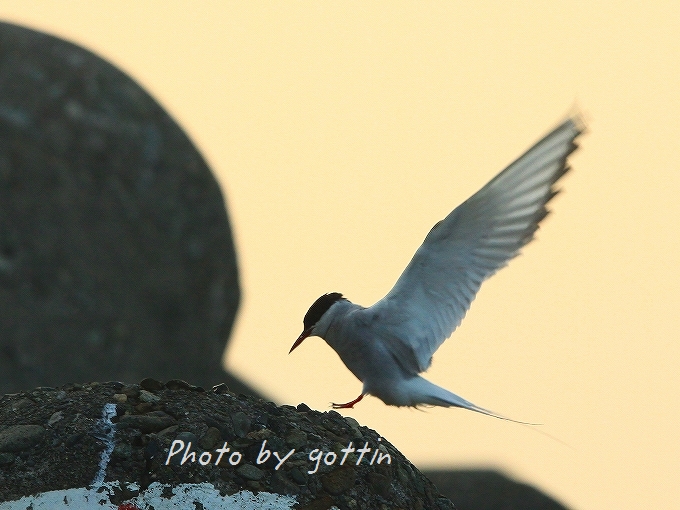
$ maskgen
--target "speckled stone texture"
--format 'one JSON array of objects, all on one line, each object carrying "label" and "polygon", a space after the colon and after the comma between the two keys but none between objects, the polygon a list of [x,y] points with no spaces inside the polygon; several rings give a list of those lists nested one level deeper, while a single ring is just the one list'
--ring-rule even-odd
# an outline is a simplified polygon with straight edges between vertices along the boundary
[{"label": "speckled stone texture", "polygon": [[[61,388],[43,388],[0,397],[0,502],[51,490],[89,486],[96,476],[106,443],[101,417],[106,404],[114,404],[114,445],[103,481],[137,482],[140,489],[118,491],[111,500],[115,504],[122,504],[153,483],[172,484],[209,482],[223,495],[246,490],[295,496],[302,510],[328,509],[334,506],[342,510],[358,509],[454,509],[453,504],[439,493],[433,484],[384,438],[374,431],[333,411],[315,412],[305,405],[281,406],[253,397],[231,393],[223,384],[208,391],[178,380],[165,383],[146,378],[140,384],[100,383],[68,385]],[[191,449],[169,455],[175,441],[191,444]],[[218,451],[229,447],[220,460]],[[362,457],[358,448],[370,449]],[[242,457],[231,457],[237,451]]]},{"label": "speckled stone texture", "polygon": [[129,77],[92,53],[55,37],[0,22],[0,394],[38,386],[90,380],[137,380],[150,376],[164,379],[183,378],[208,386],[226,381],[235,391],[251,391],[222,370],[220,362],[239,302],[235,252],[223,198],[216,180],[190,140],[160,106]]}]

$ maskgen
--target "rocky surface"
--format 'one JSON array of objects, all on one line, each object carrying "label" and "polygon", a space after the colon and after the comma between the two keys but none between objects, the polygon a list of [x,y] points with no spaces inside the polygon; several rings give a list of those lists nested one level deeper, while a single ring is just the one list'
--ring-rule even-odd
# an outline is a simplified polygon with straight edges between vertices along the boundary
[{"label": "rocky surface", "polygon": [[212,173],[190,140],[162,108],[128,76],[90,52],[55,37],[0,22],[0,394],[43,385],[54,386],[77,380],[139,380],[147,376],[165,379],[180,378],[210,386],[225,381],[237,392],[252,391],[222,370],[221,359],[237,309],[239,297],[235,252],[222,194]]},{"label": "rocky surface", "polygon": [[[334,505],[340,509],[454,509],[450,501],[439,494],[435,486],[386,440],[370,429],[334,411],[320,412],[310,410],[306,405],[280,406],[253,397],[231,393],[223,384],[208,391],[179,380],[164,383],[147,378],[139,384],[125,385],[117,382],[68,385],[60,388],[42,388],[0,397],[0,502],[46,491],[88,486],[94,483],[108,445],[107,437],[114,439],[101,481],[137,482],[141,491],[154,482],[171,484],[208,482],[223,494],[233,494],[246,489],[256,493],[262,491],[295,496],[299,508],[307,510],[327,509]],[[119,490],[112,501],[119,505],[136,496],[135,491]],[[112,427],[107,427],[103,418],[110,404]],[[359,448],[370,449],[361,455]]]}]

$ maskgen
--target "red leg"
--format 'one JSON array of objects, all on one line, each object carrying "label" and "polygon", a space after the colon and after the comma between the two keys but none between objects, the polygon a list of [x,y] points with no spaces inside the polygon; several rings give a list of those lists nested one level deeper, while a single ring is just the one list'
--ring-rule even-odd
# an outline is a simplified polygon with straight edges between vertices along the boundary
[{"label": "red leg", "polygon": [[332,403],[331,405],[333,409],[349,409],[353,408],[355,404],[356,404],[362,400],[364,396],[363,392],[361,395],[360,395],[355,399],[347,403],[343,404],[338,404]]}]

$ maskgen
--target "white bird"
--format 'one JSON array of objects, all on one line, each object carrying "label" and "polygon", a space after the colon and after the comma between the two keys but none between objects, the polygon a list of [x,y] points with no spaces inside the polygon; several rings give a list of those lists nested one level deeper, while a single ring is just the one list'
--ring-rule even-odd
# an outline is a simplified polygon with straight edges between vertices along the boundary
[{"label": "white bird", "polygon": [[575,140],[586,129],[579,115],[575,115],[565,120],[467,200],[434,226],[390,292],[378,302],[367,308],[354,304],[336,292],[323,295],[312,304],[303,320],[304,330],[288,352],[293,352],[307,337],[320,336],[333,348],[350,371],[363,383],[362,394],[347,404],[332,404],[333,408],[351,408],[367,394],[377,397],[387,405],[402,406],[428,405],[463,408],[504,419],[508,418],[478,406],[418,376],[431,366],[433,354],[460,324],[482,283],[516,256],[524,245],[531,241],[540,221],[549,213],[545,206],[558,192],[553,186],[568,170],[566,159],[577,147]]}]

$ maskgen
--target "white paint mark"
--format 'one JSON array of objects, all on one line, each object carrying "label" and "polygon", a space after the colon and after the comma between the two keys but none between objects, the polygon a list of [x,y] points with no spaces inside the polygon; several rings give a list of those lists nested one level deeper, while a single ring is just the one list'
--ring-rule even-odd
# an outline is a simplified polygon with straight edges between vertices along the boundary
[{"label": "white paint mark", "polygon": [[[91,508],[114,509],[118,507],[110,503],[110,496],[107,492],[98,494],[94,490],[82,488],[51,491],[32,496],[23,497],[18,500],[0,503],[0,510],[23,510],[30,509],[35,510],[68,509],[83,510]],[[109,502],[107,506],[99,506],[97,503],[102,499]]]},{"label": "white paint mark", "polygon": [[200,502],[206,510],[222,509],[255,510],[259,509],[270,510],[278,510],[291,509],[296,501],[294,497],[264,492],[260,492],[256,495],[249,491],[244,491],[228,496],[221,496],[211,483],[191,484],[181,484],[171,489],[173,496],[168,500],[161,495],[167,486],[156,482],[151,484],[144,494],[133,499],[129,502],[141,508],[146,508],[146,504],[158,510],[183,510],[196,507],[195,503]]},{"label": "white paint mark", "polygon": [[[290,510],[297,501],[294,497],[264,492],[255,493],[244,491],[228,496],[221,496],[211,483],[189,484],[180,484],[174,487],[154,482],[144,492],[125,502],[141,509],[152,507],[156,510],[183,510],[196,507],[199,502],[205,510]],[[120,486],[118,482],[105,482],[100,485],[99,490],[84,488],[71,489],[47,492],[25,497],[15,501],[0,503],[0,510],[57,510],[65,509],[74,510],[90,510],[95,507],[104,510],[117,510],[118,506],[109,501],[114,489]],[[134,483],[125,484],[128,490],[135,491],[139,490],[139,486]],[[173,494],[169,499],[162,496],[168,487]]]},{"label": "white paint mark", "polygon": [[97,423],[95,432],[95,436],[103,442],[105,447],[102,452],[99,464],[99,470],[91,484],[94,490],[101,486],[105,477],[108,464],[115,445],[115,425],[111,420],[116,414],[116,405],[112,403],[106,403],[103,409],[102,418]]}]

